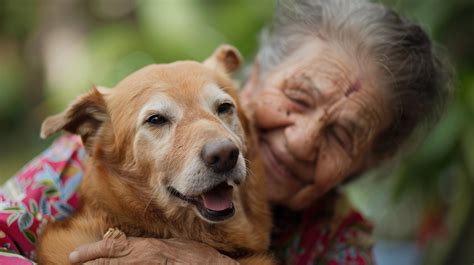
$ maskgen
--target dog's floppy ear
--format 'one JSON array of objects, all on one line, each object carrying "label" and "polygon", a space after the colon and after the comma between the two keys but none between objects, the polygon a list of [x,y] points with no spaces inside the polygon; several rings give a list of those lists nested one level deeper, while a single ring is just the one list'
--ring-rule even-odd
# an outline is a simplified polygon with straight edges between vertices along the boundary
[{"label": "dog's floppy ear", "polygon": [[109,89],[101,87],[93,87],[89,92],[79,97],[68,107],[62,112],[53,116],[48,117],[42,124],[41,133],[41,138],[44,139],[61,130],[67,131],[71,133],[80,135],[84,144],[86,143],[89,138],[95,135],[97,131],[104,122],[109,119],[105,101],[103,97],[105,94],[112,93]]},{"label": "dog's floppy ear", "polygon": [[242,63],[242,57],[239,51],[233,46],[224,44],[218,47],[211,56],[202,63],[212,69],[224,72],[230,74],[234,72],[239,69]]}]

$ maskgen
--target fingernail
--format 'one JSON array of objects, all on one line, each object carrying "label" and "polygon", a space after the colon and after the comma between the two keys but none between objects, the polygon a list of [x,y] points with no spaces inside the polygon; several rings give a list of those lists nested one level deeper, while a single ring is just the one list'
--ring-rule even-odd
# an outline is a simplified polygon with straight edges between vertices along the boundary
[{"label": "fingernail", "polygon": [[74,263],[72,264],[79,262],[79,252],[75,251],[71,252],[69,255],[69,259],[70,263]]}]

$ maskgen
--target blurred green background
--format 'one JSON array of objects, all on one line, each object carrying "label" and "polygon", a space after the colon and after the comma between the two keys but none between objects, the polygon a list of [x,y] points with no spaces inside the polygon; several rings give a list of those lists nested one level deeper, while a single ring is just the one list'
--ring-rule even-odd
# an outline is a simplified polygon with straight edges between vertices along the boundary
[{"label": "blurred green background", "polygon": [[[238,1],[184,0],[0,0],[0,183],[10,177],[28,161],[49,145],[50,141],[41,141],[38,136],[41,122],[46,116],[61,110],[76,96],[84,92],[94,84],[111,86],[136,69],[154,62],[169,62],[181,59],[204,60],[220,43],[229,43],[239,48],[249,65],[256,51],[259,30],[272,18],[274,0],[242,0]],[[412,150],[404,152],[399,159],[344,188],[358,207],[376,223],[376,257],[380,264],[473,264],[474,260],[474,90],[474,1],[410,0],[384,0],[383,2],[419,22],[444,49],[456,71],[455,96],[441,122]]]}]

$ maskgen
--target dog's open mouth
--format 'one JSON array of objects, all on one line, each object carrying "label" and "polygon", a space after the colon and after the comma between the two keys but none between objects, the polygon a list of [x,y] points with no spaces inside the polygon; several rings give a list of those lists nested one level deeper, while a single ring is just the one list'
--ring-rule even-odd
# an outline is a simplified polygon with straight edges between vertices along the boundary
[{"label": "dog's open mouth", "polygon": [[198,196],[186,196],[182,194],[172,187],[168,187],[168,191],[174,196],[180,199],[193,204],[196,206],[200,214],[206,219],[213,222],[223,221],[233,216],[235,212],[232,196],[233,191],[233,187],[229,185],[225,182],[224,182]]}]

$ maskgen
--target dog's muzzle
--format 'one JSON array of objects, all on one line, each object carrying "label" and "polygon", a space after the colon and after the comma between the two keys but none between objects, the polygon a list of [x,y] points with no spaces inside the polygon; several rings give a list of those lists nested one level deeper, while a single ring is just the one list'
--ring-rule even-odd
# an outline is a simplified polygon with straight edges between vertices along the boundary
[{"label": "dog's muzzle", "polygon": [[204,165],[208,170],[207,174],[203,172],[193,178],[194,182],[193,187],[196,191],[182,193],[177,189],[172,186],[168,187],[168,191],[177,198],[186,201],[195,205],[200,215],[207,220],[213,222],[217,222],[225,220],[233,216],[235,212],[233,201],[233,184],[239,184],[245,176],[245,170],[238,166],[240,150],[230,139],[221,138],[219,139],[213,139],[207,142],[202,148],[200,154],[200,158]]}]

